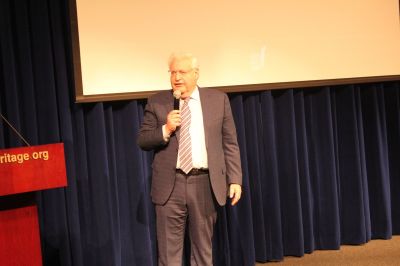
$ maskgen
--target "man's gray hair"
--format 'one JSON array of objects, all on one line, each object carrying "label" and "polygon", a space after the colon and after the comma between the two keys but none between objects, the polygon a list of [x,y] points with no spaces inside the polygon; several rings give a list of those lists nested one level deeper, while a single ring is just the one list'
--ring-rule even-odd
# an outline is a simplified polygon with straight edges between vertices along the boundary
[{"label": "man's gray hair", "polygon": [[186,59],[191,61],[192,68],[197,69],[198,71],[199,67],[198,61],[196,57],[189,53],[172,53],[169,58],[168,63],[169,68],[173,62],[174,61],[178,59],[179,60]]}]

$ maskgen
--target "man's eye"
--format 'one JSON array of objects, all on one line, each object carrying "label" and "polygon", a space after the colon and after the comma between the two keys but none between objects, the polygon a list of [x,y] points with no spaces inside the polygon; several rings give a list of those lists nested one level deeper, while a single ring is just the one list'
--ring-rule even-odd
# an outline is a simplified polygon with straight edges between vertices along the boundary
[{"label": "man's eye", "polygon": [[175,74],[185,75],[189,73],[189,71],[190,71],[192,70],[186,71],[182,70],[179,70],[175,71],[169,71],[171,75],[177,75]]}]

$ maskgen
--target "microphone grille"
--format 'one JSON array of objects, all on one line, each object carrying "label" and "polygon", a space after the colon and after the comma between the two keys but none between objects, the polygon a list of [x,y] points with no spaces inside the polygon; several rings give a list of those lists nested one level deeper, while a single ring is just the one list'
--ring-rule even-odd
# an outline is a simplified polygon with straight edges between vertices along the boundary
[{"label": "microphone grille", "polygon": [[173,93],[174,98],[178,100],[179,98],[180,100],[181,95],[181,91],[179,90],[175,90]]}]

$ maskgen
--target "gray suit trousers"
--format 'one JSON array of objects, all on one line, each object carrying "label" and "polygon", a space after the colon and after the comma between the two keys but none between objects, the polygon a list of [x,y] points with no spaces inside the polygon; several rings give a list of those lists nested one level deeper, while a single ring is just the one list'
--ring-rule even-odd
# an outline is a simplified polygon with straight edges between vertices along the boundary
[{"label": "gray suit trousers", "polygon": [[163,205],[155,205],[157,220],[157,236],[159,259],[159,266],[181,266],[184,242],[186,223],[188,226],[191,245],[191,265],[208,266],[212,265],[212,241],[213,231],[217,216],[216,207],[212,191],[208,174],[187,176],[177,173],[173,190],[171,195],[167,202]]}]

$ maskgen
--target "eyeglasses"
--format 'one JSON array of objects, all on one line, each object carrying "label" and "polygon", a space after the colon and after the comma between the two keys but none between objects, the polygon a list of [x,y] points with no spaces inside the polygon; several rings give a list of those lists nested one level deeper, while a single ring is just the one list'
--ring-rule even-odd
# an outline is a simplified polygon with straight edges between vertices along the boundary
[{"label": "eyeglasses", "polygon": [[192,71],[193,71],[193,68],[192,68],[188,70],[169,70],[170,75],[173,75],[174,76],[178,74],[181,75],[186,75]]}]

